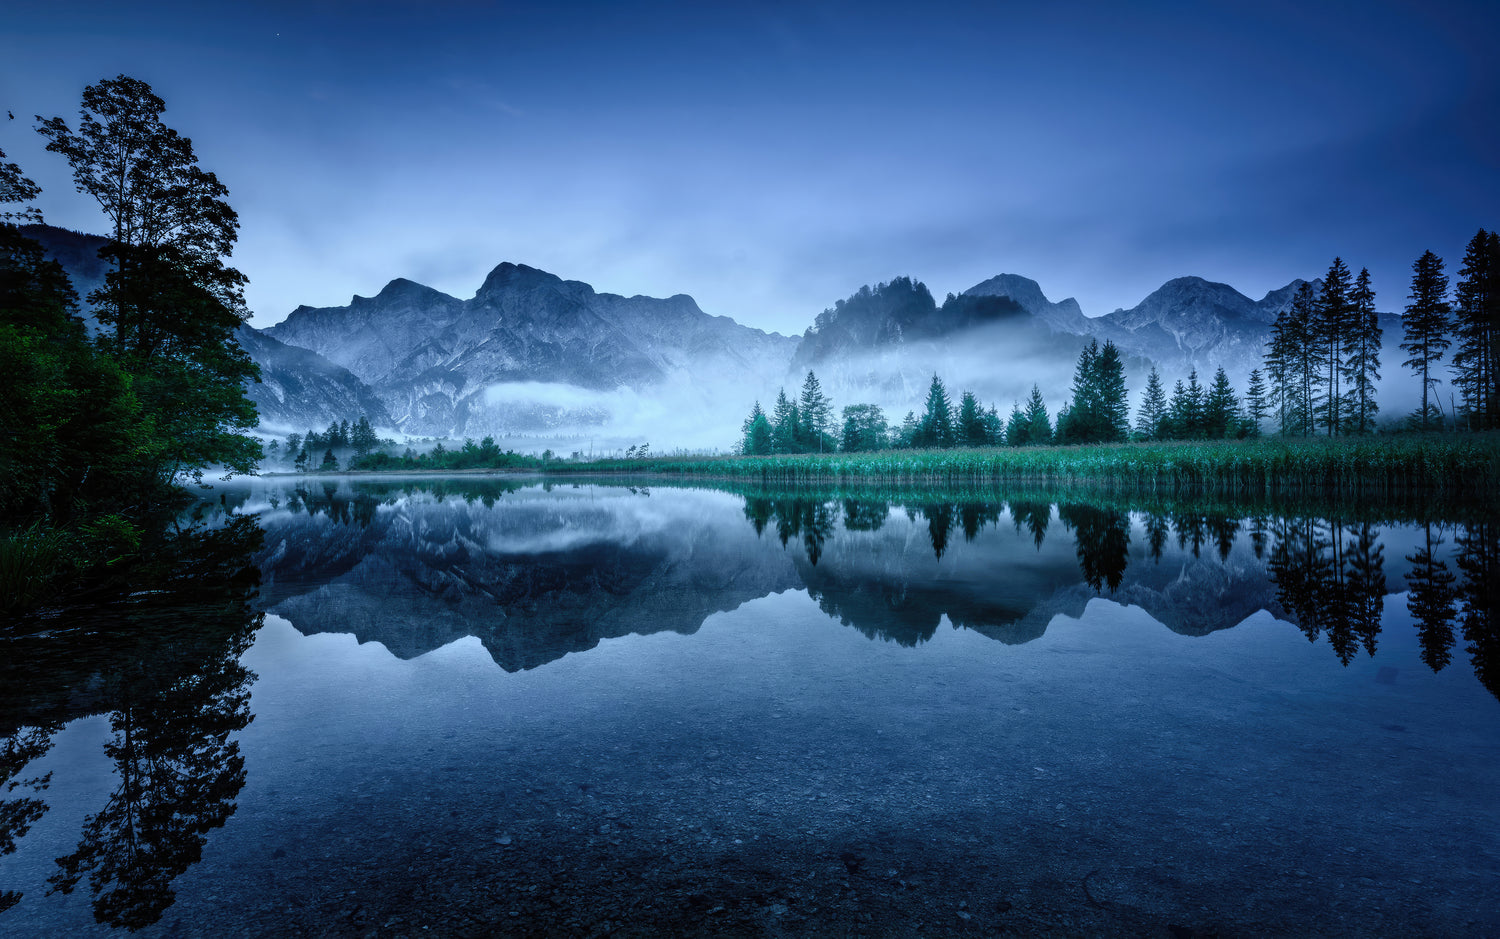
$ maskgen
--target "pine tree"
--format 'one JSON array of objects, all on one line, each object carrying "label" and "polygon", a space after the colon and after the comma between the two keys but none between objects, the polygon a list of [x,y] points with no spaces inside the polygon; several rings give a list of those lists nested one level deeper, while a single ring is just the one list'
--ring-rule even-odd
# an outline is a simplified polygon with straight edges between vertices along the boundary
[{"label": "pine tree", "polygon": [[1349,271],[1340,258],[1336,257],[1327,272],[1314,311],[1312,330],[1317,346],[1317,355],[1320,361],[1320,377],[1324,383],[1325,391],[1323,405],[1318,418],[1329,437],[1340,433],[1344,406],[1340,380],[1345,371],[1344,348],[1350,337],[1352,313],[1350,299]]},{"label": "pine tree", "polygon": [[774,451],[774,434],[771,424],[757,400],[750,414],[742,425],[741,452],[745,455],[766,455]]},{"label": "pine tree", "polygon": [[1140,407],[1137,414],[1136,433],[1141,439],[1154,440],[1162,439],[1162,423],[1167,411],[1167,401],[1158,370],[1153,366],[1148,376]]},{"label": "pine tree", "polygon": [[370,424],[367,416],[362,415],[357,424],[355,424],[351,433],[351,444],[357,455],[362,456],[366,455],[376,448],[378,444],[378,438]]},{"label": "pine tree", "polygon": [[1026,408],[1025,417],[1027,428],[1027,443],[1033,445],[1051,444],[1053,436],[1053,427],[1046,407],[1038,386],[1034,383]]},{"label": "pine tree", "polygon": [[1178,380],[1169,406],[1173,436],[1180,439],[1202,439],[1206,434],[1205,392],[1199,381],[1195,367],[1191,371],[1186,387]]},{"label": "pine tree", "polygon": [[957,443],[965,447],[982,447],[987,445],[988,439],[983,410],[972,392],[964,391],[962,395],[957,420]]},{"label": "pine tree", "polygon": [[916,446],[926,448],[949,448],[955,445],[955,431],[950,400],[943,384],[938,375],[934,374],[930,386],[919,428]]},{"label": "pine tree", "polygon": [[1351,340],[1347,347],[1345,382],[1348,392],[1347,410],[1348,432],[1360,434],[1373,430],[1375,416],[1379,411],[1374,394],[1374,383],[1380,379],[1380,354],[1383,332],[1374,302],[1374,295],[1368,270],[1362,268],[1349,295],[1351,311]]},{"label": "pine tree", "polygon": [[905,449],[917,446],[917,440],[920,433],[920,425],[914,411],[908,411],[901,424],[894,434],[893,446]]},{"label": "pine tree", "polygon": [[1245,401],[1246,428],[1248,436],[1257,437],[1262,434],[1262,425],[1267,414],[1268,407],[1266,386],[1260,368],[1255,368],[1250,375]]},{"label": "pine tree", "polygon": [[1459,280],[1455,286],[1455,323],[1458,345],[1453,358],[1454,381],[1460,393],[1468,426],[1474,429],[1500,428],[1500,340],[1500,234],[1480,230],[1468,243]]},{"label": "pine tree", "polygon": [[832,419],[832,405],[821,389],[820,382],[810,369],[806,377],[801,391],[798,410],[799,412],[802,443],[808,449],[822,451],[825,447],[825,441]]},{"label": "pine tree", "polygon": [[1118,349],[1112,341],[1107,340],[1095,362],[1096,382],[1102,439],[1106,442],[1118,442],[1126,440],[1129,433],[1128,410],[1128,393],[1125,382],[1123,362]]},{"label": "pine tree", "polygon": [[1014,447],[1026,446],[1029,442],[1029,424],[1019,402],[1013,404],[1013,409],[1006,423],[1004,438],[1006,445]]},{"label": "pine tree", "polygon": [[1203,423],[1205,436],[1211,439],[1222,439],[1238,431],[1239,425],[1239,400],[1222,366],[1217,369],[1213,383],[1210,387],[1205,398]]},{"label": "pine tree", "polygon": [[985,413],[983,419],[987,446],[1002,446],[1004,442],[1005,426],[995,407],[991,406]]},{"label": "pine tree", "polygon": [[1316,305],[1316,297],[1309,283],[1300,284],[1290,304],[1279,312],[1272,328],[1272,338],[1268,345],[1266,360],[1272,403],[1277,409],[1279,432],[1284,435],[1308,435],[1311,430],[1318,380],[1312,324]]},{"label": "pine tree", "polygon": [[778,453],[792,453],[798,451],[798,415],[796,407],[787,397],[783,388],[778,391],[778,397],[771,418],[774,451]]},{"label": "pine tree", "polygon": [[1444,260],[1427,250],[1413,265],[1412,290],[1404,319],[1404,339],[1400,347],[1411,356],[1403,365],[1414,370],[1422,382],[1422,400],[1419,423],[1423,430],[1427,430],[1434,411],[1441,413],[1430,401],[1430,391],[1439,380],[1432,375],[1433,368],[1442,358],[1451,341],[1448,334],[1451,326],[1450,308],[1447,298],[1448,279],[1443,270]]}]

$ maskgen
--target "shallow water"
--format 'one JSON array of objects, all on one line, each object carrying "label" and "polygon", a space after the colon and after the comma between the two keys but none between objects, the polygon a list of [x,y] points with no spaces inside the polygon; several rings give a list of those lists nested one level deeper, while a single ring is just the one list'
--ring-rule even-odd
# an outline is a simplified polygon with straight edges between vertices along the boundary
[{"label": "shallow water", "polygon": [[223,509],[259,517],[263,540],[243,546],[261,581],[149,604],[107,630],[86,620],[7,642],[2,732],[18,747],[6,826],[16,851],[0,859],[0,888],[24,894],[0,918],[7,935],[62,935],[140,926],[150,935],[713,934],[1483,935],[1500,933],[1500,702],[1480,678],[1495,683],[1495,524],[1376,521],[1368,507],[1340,518],[1112,504],[995,493],[981,500],[917,493],[894,499],[613,486],[544,487],[479,481],[336,482],[271,479],[225,487]]}]

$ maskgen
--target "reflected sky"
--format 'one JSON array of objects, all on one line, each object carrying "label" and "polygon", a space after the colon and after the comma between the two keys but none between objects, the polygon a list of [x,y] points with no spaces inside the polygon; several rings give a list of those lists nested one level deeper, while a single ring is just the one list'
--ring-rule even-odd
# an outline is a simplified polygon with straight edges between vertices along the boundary
[{"label": "reflected sky", "polygon": [[89,617],[7,643],[5,801],[0,881],[7,934],[37,936],[144,925],[146,935],[462,931],[822,933],[848,922],[942,935],[1003,930],[1148,934],[1171,926],[1224,933],[1481,934],[1497,927],[1488,900],[1500,851],[1490,637],[1494,526],[1376,520],[1380,511],[1284,515],[1186,502],[1141,505],[1042,493],[816,493],[441,481],[257,480],[203,506],[208,529],[247,535],[176,588],[171,603],[124,608],[130,632]]}]

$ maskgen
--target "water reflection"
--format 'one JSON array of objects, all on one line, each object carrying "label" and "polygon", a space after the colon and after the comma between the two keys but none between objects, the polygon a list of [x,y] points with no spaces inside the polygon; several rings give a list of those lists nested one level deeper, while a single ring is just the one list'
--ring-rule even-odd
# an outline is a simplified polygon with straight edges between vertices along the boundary
[{"label": "water reflection", "polygon": [[[6,638],[0,666],[0,787],[0,849],[8,855],[49,808],[43,797],[51,775],[27,776],[23,768],[44,755],[64,722],[90,714],[107,714],[111,735],[103,750],[114,767],[114,788],[85,821],[75,850],[57,859],[48,892],[70,893],[86,882],[96,921],[135,930],[156,922],[174,900],[173,880],[198,861],[210,831],[226,823],[247,777],[234,733],[250,723],[249,690],[253,676],[240,662],[264,616],[253,608],[258,573],[249,560],[261,541],[254,518],[236,517],[213,529],[191,527],[173,532],[158,548],[161,576],[156,583],[136,585],[136,594],[95,609],[69,611],[32,632]],[[21,891],[6,890],[0,903],[9,908],[21,900]]]},{"label": "water reflection", "polygon": [[[919,491],[880,498],[867,494],[750,490],[674,490],[659,500],[640,487],[525,487],[512,481],[448,480],[438,484],[411,482],[296,485],[270,496],[262,514],[269,538],[257,559],[267,576],[264,603],[308,632],[353,632],[406,658],[475,634],[505,670],[528,669],[626,632],[695,631],[705,616],[768,593],[805,588],[827,614],[873,638],[914,646],[931,639],[943,620],[1011,644],[1036,639],[1057,613],[1077,616],[1090,597],[1102,595],[1143,608],[1174,631],[1198,636],[1236,625],[1263,608],[1295,624],[1313,642],[1324,641],[1342,664],[1377,652],[1385,596],[1391,589],[1407,589],[1426,661],[1435,671],[1450,662],[1457,629],[1462,629],[1469,659],[1481,674],[1493,651],[1495,525],[1485,522],[1427,524],[1423,530],[1348,507],[1244,507],[1187,500],[1146,502],[1042,493],[978,495]],[[1387,582],[1387,540],[1410,544],[1419,529],[1422,538],[1399,554],[1407,566]]]},{"label": "water reflection", "polygon": [[[48,812],[49,774],[35,771],[61,728],[78,717],[107,714],[113,787],[89,812],[73,849],[57,859],[47,887],[65,894],[86,886],[98,922],[135,929],[154,923],[173,902],[175,880],[200,859],[209,835],[233,815],[248,772],[236,735],[251,722],[251,674],[240,660],[269,610],[304,633],[351,633],[409,659],[472,635],[506,672],[531,669],[627,634],[694,633],[710,615],[783,591],[804,590],[824,614],[872,639],[912,648],[932,640],[945,623],[1009,645],[1036,641],[1059,615],[1077,619],[1096,596],[1140,608],[1173,632],[1196,637],[1234,627],[1266,609],[1346,664],[1378,653],[1387,594],[1404,589],[1424,663],[1436,673],[1462,654],[1489,692],[1500,698],[1500,641],[1495,620],[1500,527],[1487,518],[1404,523],[1365,507],[1282,507],[1129,500],[1045,493],[832,493],[523,484],[506,480],[334,482],[254,482],[205,507],[208,524],[184,529],[162,546],[161,576],[127,602],[71,614],[30,633],[5,637],[0,663],[0,854],[11,855]],[[22,894],[0,883],[0,913],[18,904]]]}]

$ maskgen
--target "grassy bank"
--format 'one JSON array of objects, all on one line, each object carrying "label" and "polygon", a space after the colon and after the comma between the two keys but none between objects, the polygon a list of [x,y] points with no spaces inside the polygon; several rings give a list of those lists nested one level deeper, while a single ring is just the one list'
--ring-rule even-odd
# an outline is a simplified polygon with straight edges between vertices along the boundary
[{"label": "grassy bank", "polygon": [[1098,487],[1151,492],[1220,492],[1255,495],[1322,494],[1387,497],[1420,492],[1450,498],[1489,498],[1500,491],[1500,434],[1440,435],[1297,440],[1265,439],[1243,441],[1143,443],[1098,446],[976,449],[696,458],[665,458],[548,464],[547,475],[651,474],[675,477],[757,481],[768,484],[885,484],[959,486],[999,481],[1050,485],[1085,483]]}]

